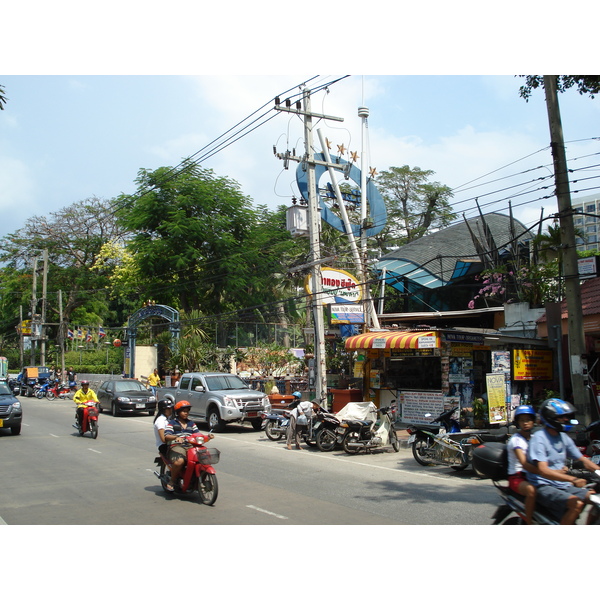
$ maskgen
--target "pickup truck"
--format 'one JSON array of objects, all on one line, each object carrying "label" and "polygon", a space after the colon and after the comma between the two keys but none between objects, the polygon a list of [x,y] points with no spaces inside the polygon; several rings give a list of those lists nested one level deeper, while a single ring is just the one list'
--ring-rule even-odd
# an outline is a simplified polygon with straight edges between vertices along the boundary
[{"label": "pickup truck", "polygon": [[211,430],[222,433],[228,423],[249,421],[255,430],[260,430],[262,423],[261,413],[270,411],[270,403],[267,395],[259,391],[253,390],[241,379],[237,375],[226,373],[207,372],[205,373],[184,373],[174,391],[169,390],[165,393],[164,398],[170,398],[176,405],[178,401],[187,400],[191,405],[190,416],[191,420],[206,422]]}]

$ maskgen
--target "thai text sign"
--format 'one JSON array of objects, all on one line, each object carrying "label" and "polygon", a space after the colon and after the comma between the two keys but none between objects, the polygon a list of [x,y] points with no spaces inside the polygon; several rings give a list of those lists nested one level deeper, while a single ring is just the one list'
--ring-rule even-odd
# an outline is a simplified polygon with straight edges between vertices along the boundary
[{"label": "thai text sign", "polygon": [[[328,268],[321,268],[321,280],[323,293],[322,300],[323,303],[336,303],[359,302],[362,298],[362,287],[356,278],[349,273],[343,270]],[[305,287],[308,293],[314,295],[314,285],[312,281],[312,275],[308,275],[305,280]]]},{"label": "thai text sign", "polygon": [[544,381],[553,379],[553,352],[550,350],[533,350],[515,349],[513,352],[513,380],[535,380]]}]

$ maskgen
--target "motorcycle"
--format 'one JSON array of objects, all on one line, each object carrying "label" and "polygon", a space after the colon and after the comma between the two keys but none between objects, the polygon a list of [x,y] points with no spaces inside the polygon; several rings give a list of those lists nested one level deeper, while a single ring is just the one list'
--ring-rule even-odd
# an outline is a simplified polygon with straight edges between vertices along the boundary
[{"label": "motorcycle", "polygon": [[200,502],[207,505],[213,505],[216,501],[218,494],[218,484],[215,470],[213,465],[218,463],[220,459],[220,450],[213,448],[208,448],[203,444],[211,438],[203,433],[197,433],[187,436],[181,445],[187,449],[186,462],[182,477],[176,484],[175,488],[172,492],[168,487],[170,479],[170,469],[172,464],[167,457],[161,454],[153,462],[160,467],[159,471],[153,471],[154,475],[160,480],[163,490],[169,494],[176,494],[185,495],[198,491]]},{"label": "motorcycle", "polygon": [[58,397],[62,398],[66,397],[69,392],[68,388],[56,381],[49,380],[44,384],[37,390],[35,394],[37,398],[41,399],[45,397],[49,399],[53,399]]},{"label": "motorcycle", "polygon": [[263,421],[262,426],[266,435],[270,440],[277,441],[286,435],[287,429],[289,422],[289,411],[283,411],[281,412],[277,412],[263,413],[262,417]]},{"label": "motorcycle", "polygon": [[344,419],[336,431],[342,430],[345,432],[341,440],[341,445],[344,451],[349,454],[357,454],[362,450],[369,452],[376,448],[379,448],[390,444],[395,452],[399,452],[400,446],[393,424],[396,411],[395,404],[391,406],[378,409],[373,405],[372,406],[376,414],[381,416],[379,421],[372,420]]},{"label": "motorcycle", "polygon": [[[502,443],[484,443],[473,450],[472,464],[475,471],[480,477],[491,479],[502,500],[502,504],[498,506],[492,517],[494,525],[516,525],[525,523],[525,501],[524,497],[513,491],[506,485],[499,483],[507,478],[507,456],[506,445]],[[568,474],[588,480],[586,487],[597,492],[590,497],[591,506],[588,513],[587,524],[600,524],[600,493],[600,476],[597,475],[598,471],[592,473],[586,470],[576,469],[572,464]],[[532,519],[534,524],[541,525],[556,525],[560,522],[544,506],[536,505]]]},{"label": "motorcycle", "polygon": [[328,452],[334,450],[338,442],[337,429],[341,424],[341,422],[335,414],[327,412],[321,412],[316,415],[316,418],[319,423],[315,439],[316,444],[319,450],[323,452]]},{"label": "motorcycle", "polygon": [[[483,441],[502,442],[507,439],[508,434],[495,435],[474,433],[466,435],[459,439],[453,439],[451,435],[461,432],[458,422],[452,416],[458,407],[454,407],[443,412],[428,425],[410,425],[407,429],[410,436],[408,442],[412,449],[413,456],[418,464],[423,466],[440,465],[447,465],[456,470],[464,470],[470,465],[473,447],[480,445]],[[440,422],[440,426],[433,425]],[[427,418],[432,415],[426,414]],[[444,432],[440,432],[443,427]]]},{"label": "motorcycle", "polygon": [[575,442],[581,453],[590,458],[596,464],[600,465],[600,420],[593,422],[583,430],[576,433]]},{"label": "motorcycle", "polygon": [[79,422],[73,427],[77,427],[80,436],[82,436],[89,431],[93,439],[96,439],[98,435],[98,427],[99,405],[98,403],[91,401],[83,403],[83,413],[81,417],[81,422]]}]

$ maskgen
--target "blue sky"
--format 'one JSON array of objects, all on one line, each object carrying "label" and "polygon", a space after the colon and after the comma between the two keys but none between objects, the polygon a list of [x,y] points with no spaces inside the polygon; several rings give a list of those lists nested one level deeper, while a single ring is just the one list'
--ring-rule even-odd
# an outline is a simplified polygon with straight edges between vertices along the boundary
[{"label": "blue sky", "polygon": [[[107,198],[134,191],[138,169],[173,166],[207,146],[254,111],[283,92],[314,76],[310,75],[230,75],[196,76],[10,75],[0,77],[8,98],[6,109],[0,112],[0,206],[5,214],[0,224],[0,236],[22,227],[28,217],[55,211],[91,196]],[[441,75],[378,76],[355,75],[331,85],[328,92],[313,96],[313,111],[345,118],[343,124],[331,121],[317,123],[335,148],[338,144],[361,153],[361,136],[357,107],[364,103],[370,110],[366,149],[369,165],[380,171],[405,164],[435,171],[434,179],[455,189],[454,207],[472,217],[473,198],[480,195],[482,204],[491,202],[494,210],[505,210],[510,193],[520,194],[512,200],[516,216],[528,225],[538,219],[541,205],[546,207],[545,215],[556,208],[554,200],[536,200],[548,193],[536,190],[535,178],[550,174],[549,131],[543,91],[537,91],[528,103],[517,95],[521,79],[510,75]],[[302,124],[299,118],[281,114],[200,164],[237,181],[256,204],[289,205],[292,194],[297,194],[293,166],[288,172],[273,154],[273,144],[282,152],[289,148],[302,152]],[[595,173],[600,135],[600,99],[589,99],[572,90],[560,96],[564,135],[573,164],[589,177]],[[340,75],[320,75],[311,84],[335,80]],[[531,181],[509,193],[486,194]],[[593,180],[579,185],[580,189],[596,187]],[[529,196],[521,196],[522,189],[534,189]],[[546,166],[521,176],[524,170]]]}]

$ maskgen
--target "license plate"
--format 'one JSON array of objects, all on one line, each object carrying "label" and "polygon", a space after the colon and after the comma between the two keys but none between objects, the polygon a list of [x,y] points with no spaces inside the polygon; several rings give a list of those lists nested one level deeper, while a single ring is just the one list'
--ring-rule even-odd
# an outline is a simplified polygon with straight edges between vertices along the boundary
[{"label": "license plate", "polygon": [[595,455],[591,457],[592,462],[593,462],[596,464],[600,465],[600,453],[599,455]]},{"label": "license plate", "polygon": [[416,438],[416,434],[413,434],[409,437],[408,442],[409,446],[410,444],[414,443],[414,442]]},{"label": "license plate", "polygon": [[136,409],[142,409],[146,408],[146,405],[143,403],[137,403],[136,405]]},{"label": "license plate", "polygon": [[251,417],[255,417],[259,414],[256,412],[250,412],[246,414],[248,415],[246,416]]}]

